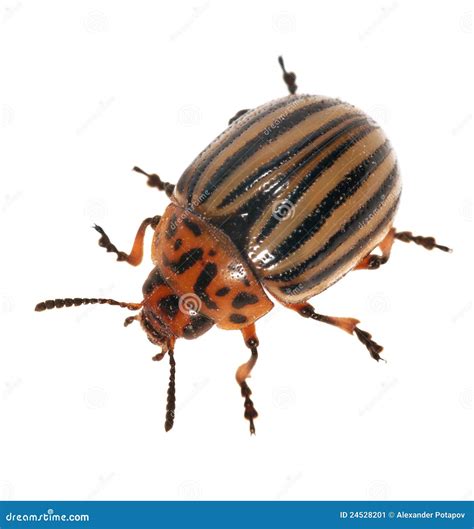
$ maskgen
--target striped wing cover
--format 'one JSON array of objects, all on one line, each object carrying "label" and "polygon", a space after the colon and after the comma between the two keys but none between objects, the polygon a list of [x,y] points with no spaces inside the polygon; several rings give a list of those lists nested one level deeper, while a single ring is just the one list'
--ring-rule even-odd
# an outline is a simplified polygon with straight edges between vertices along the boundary
[{"label": "striped wing cover", "polygon": [[227,234],[252,266],[265,288],[279,300],[285,303],[301,302],[323,291],[349,271],[381,241],[390,228],[399,200],[401,187],[396,157],[384,133],[374,121],[355,107],[334,99],[317,96],[301,95],[285,97],[268,103],[244,114],[209,145],[187,168],[176,186],[173,200],[183,207],[190,208]]}]

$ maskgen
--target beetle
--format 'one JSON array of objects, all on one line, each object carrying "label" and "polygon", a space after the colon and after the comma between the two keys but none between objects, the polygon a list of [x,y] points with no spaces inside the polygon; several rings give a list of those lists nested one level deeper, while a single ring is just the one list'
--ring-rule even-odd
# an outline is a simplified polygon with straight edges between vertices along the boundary
[{"label": "beetle", "polygon": [[230,119],[228,128],[203,150],[184,172],[176,185],[164,181],[155,173],[150,174],[135,166],[133,170],[146,176],[148,185],[164,192],[171,200],[164,214],[146,218],[139,227],[130,253],[119,251],[100,226],[93,226],[100,234],[99,245],[117,255],[117,260],[136,266],[142,262],[145,232],[149,226],[154,231],[151,252],[154,266],[143,286],[143,300],[137,304],[99,298],[68,298],[47,300],[36,305],[35,311],[97,303],[115,305],[139,312],[125,319],[125,327],[137,319],[152,343],[161,349],[152,359],[161,360],[168,354],[170,370],[165,423],[166,432],[172,428],[175,416],[175,343],[178,338],[196,339],[215,325],[224,330],[240,330],[250,353],[250,359],[237,369],[236,376],[244,402],[244,416],[249,422],[250,433],[254,435],[257,413],[246,381],[257,361],[259,344],[254,323],[274,307],[271,298],[304,317],[335,326],[358,338],[367,348],[372,358],[379,362],[382,348],[367,331],[361,330],[358,319],[320,315],[308,301],[353,270],[375,270],[388,261],[394,241],[413,242],[429,250],[436,248],[445,252],[452,251],[431,237],[415,236],[410,232],[396,230],[392,225],[401,195],[401,180],[395,153],[381,128],[361,110],[336,98],[297,94],[296,75],[286,70],[283,59],[278,57],[289,95],[254,108],[241,110]]}]

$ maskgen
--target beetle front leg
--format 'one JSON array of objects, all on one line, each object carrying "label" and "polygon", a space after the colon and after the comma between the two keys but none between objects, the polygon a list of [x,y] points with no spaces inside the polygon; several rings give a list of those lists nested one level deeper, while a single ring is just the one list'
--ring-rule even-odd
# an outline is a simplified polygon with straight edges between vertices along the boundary
[{"label": "beetle front leg", "polygon": [[252,392],[245,380],[249,377],[258,357],[258,352],[257,347],[259,343],[256,333],[254,323],[242,329],[242,333],[245,341],[246,346],[250,349],[251,355],[249,360],[238,368],[236,374],[236,379],[241,389],[241,394],[244,399],[244,407],[245,409],[244,416],[250,423],[250,433],[255,435],[254,419],[258,417],[258,413],[255,408],[253,402],[250,397]]},{"label": "beetle front leg", "polygon": [[148,177],[147,184],[151,187],[155,187],[161,191],[164,191],[168,197],[171,197],[175,187],[175,185],[167,182],[162,181],[160,177],[156,174],[152,173],[152,174],[146,172],[137,166],[136,166],[132,168],[134,171],[144,175]]},{"label": "beetle front leg", "polygon": [[333,317],[316,313],[313,307],[308,303],[300,303],[302,304],[286,305],[289,308],[296,311],[302,316],[306,318],[310,318],[320,322],[326,323],[337,327],[347,332],[352,335],[354,334],[367,348],[371,357],[377,361],[384,360],[380,355],[383,349],[383,347],[375,342],[372,338],[371,334],[357,327],[359,320],[353,318]]},{"label": "beetle front leg", "polygon": [[137,232],[132,249],[130,254],[118,250],[114,244],[112,244],[109,238],[101,227],[97,225],[94,225],[94,229],[100,233],[101,237],[98,242],[99,246],[104,247],[107,252],[117,253],[117,261],[125,261],[134,266],[140,265],[143,257],[143,249],[145,232],[147,227],[150,226],[155,230],[162,216],[157,215],[157,216],[145,219],[141,224]]}]

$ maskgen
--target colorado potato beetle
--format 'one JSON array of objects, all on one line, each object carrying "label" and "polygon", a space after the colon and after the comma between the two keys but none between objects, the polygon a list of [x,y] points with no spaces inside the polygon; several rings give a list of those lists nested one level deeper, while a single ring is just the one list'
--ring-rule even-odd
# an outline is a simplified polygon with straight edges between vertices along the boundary
[{"label": "colorado potato beetle", "polygon": [[[178,338],[195,339],[214,326],[228,330],[240,330],[251,354],[249,360],[237,369],[236,376],[244,402],[244,417],[250,422],[250,432],[255,433],[254,419],[258,416],[246,380],[257,360],[259,344],[254,323],[273,308],[272,298],[303,317],[330,324],[356,336],[367,348],[372,357],[379,362],[382,349],[354,318],[328,316],[317,313],[307,300],[331,286],[351,270],[376,269],[388,261],[394,241],[413,242],[427,249],[450,250],[430,237],[415,236],[409,231],[398,232],[392,225],[400,198],[401,182],[395,153],[381,128],[367,115],[353,106],[334,98],[296,94],[296,74],[286,71],[283,59],[278,57],[289,95],[250,110],[240,110],[229,122],[228,128],[202,151],[183,173],[176,186],[138,168],[133,169],[145,175],[149,185],[165,192],[171,201],[163,214],[147,218],[140,225],[132,249],[128,254],[117,249],[100,226],[93,226],[100,234],[99,245],[116,254],[118,260],[136,266],[142,262],[145,231],[150,226],[154,232],[152,244],[153,269],[143,285],[143,300],[138,303],[119,302],[111,299],[75,298],[47,300],[36,305],[36,311],[94,303],[116,305],[140,312],[125,319],[125,325],[138,320],[150,341],[161,348],[153,360],[161,360],[168,354],[170,369],[165,425],[166,432],[173,427],[175,407],[175,343]],[[372,253],[378,247],[381,253]]]}]

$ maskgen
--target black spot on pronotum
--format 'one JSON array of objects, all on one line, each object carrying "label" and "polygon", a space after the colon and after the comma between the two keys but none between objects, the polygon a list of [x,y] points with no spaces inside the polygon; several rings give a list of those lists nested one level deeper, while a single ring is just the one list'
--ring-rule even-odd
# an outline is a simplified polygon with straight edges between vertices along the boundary
[{"label": "black spot on pronotum", "polygon": [[231,289],[228,287],[223,287],[216,291],[216,296],[221,297],[225,296],[229,293]]},{"label": "black spot on pronotum", "polygon": [[184,224],[196,237],[201,235],[202,233],[201,229],[198,224],[191,220],[187,218],[184,219]]},{"label": "black spot on pronotum", "polygon": [[174,213],[168,222],[165,234],[167,239],[169,239],[173,238],[176,232],[177,228],[177,217]]},{"label": "black spot on pronotum", "polygon": [[246,277],[242,279],[242,283],[247,287],[250,287],[251,285],[251,284],[247,277]]},{"label": "black spot on pronotum", "polygon": [[239,292],[235,297],[232,302],[232,306],[235,308],[240,309],[248,305],[257,303],[259,299],[256,295],[249,293],[243,292]]},{"label": "black spot on pronotum", "polygon": [[180,249],[182,245],[183,242],[182,239],[179,238],[175,241],[174,246],[174,250],[176,251]]},{"label": "black spot on pronotum", "polygon": [[173,318],[177,313],[179,309],[179,296],[175,295],[176,294],[172,294],[162,298],[158,302],[159,307],[168,317]]},{"label": "black spot on pronotum", "polygon": [[190,268],[196,264],[203,257],[203,252],[202,248],[193,248],[187,252],[183,253],[177,261],[171,261],[164,255],[164,264],[169,267],[177,274],[181,274],[185,272]]},{"label": "black spot on pronotum", "polygon": [[205,304],[207,308],[213,309],[217,309],[218,307],[216,303],[210,298],[206,291],[207,288],[212,281],[217,275],[217,265],[214,263],[207,263],[202,271],[198,277],[194,286],[194,291]]},{"label": "black spot on pronotum", "polygon": [[230,315],[229,319],[232,323],[241,324],[246,322],[247,321],[247,317],[243,315],[236,313],[234,313]]},{"label": "black spot on pronotum", "polygon": [[213,257],[214,256],[218,253],[213,249],[211,249],[208,253],[208,255]]}]

